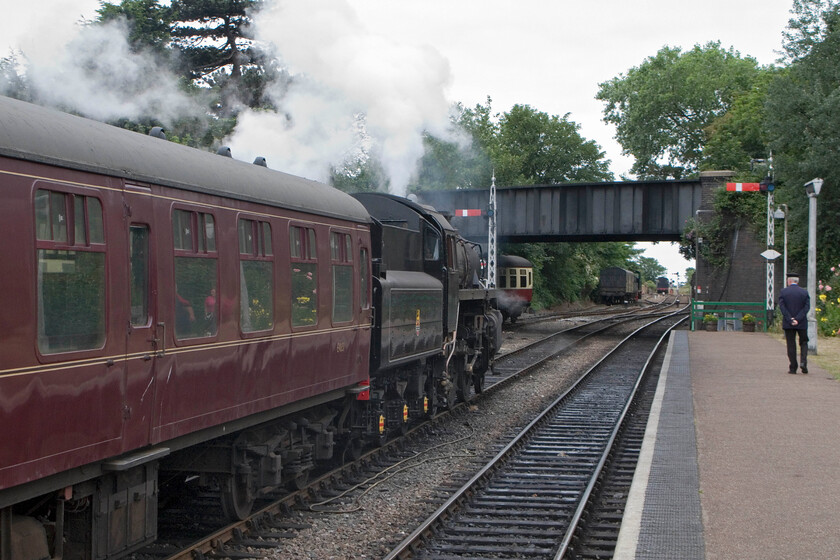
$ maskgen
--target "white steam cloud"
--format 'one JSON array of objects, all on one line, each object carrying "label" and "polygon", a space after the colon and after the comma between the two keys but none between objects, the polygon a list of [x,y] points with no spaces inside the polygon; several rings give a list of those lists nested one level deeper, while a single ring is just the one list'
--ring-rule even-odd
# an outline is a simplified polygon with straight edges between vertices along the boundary
[{"label": "white steam cloud", "polygon": [[84,26],[61,48],[50,53],[37,46],[24,52],[27,78],[39,103],[71,109],[96,120],[151,117],[169,124],[180,117],[201,115],[203,109],[192,99],[179,90],[177,78],[168,72],[149,54],[131,52],[126,39],[127,31],[123,22],[118,20],[103,25]]},{"label": "white steam cloud", "polygon": [[[402,194],[423,153],[422,134],[424,130],[443,135],[447,131],[449,106],[445,93],[451,79],[448,62],[436,51],[428,47],[397,44],[368,30],[345,0],[274,0],[253,16],[257,40],[276,49],[292,76],[291,82],[268,91],[284,117],[264,112],[242,113],[235,134],[228,140],[236,156],[266,155],[270,166],[321,180],[327,179],[330,165],[339,165],[365,145],[382,163],[389,178],[391,192]],[[364,131],[359,130],[359,115],[364,115]]]},{"label": "white steam cloud", "polygon": [[[450,105],[445,95],[451,80],[449,62],[431,47],[399,44],[367,28],[346,0],[270,0],[252,16],[257,43],[270,50],[288,72],[281,83],[269,84],[267,92],[279,112],[245,110],[240,114],[235,132],[227,141],[237,159],[248,160],[264,155],[272,168],[323,181],[328,179],[330,170],[367,153],[379,160],[388,176],[392,193],[403,194],[423,152],[422,135],[425,130],[442,137],[448,135]],[[183,117],[208,117],[206,107],[178,89],[178,79],[150,54],[133,52],[128,43],[126,26],[118,21],[102,25],[80,25],[80,9],[93,12],[99,0],[43,0],[39,8],[26,9],[22,17],[0,24],[3,37],[14,50],[35,102],[77,112],[97,120],[154,118],[166,126]]]}]

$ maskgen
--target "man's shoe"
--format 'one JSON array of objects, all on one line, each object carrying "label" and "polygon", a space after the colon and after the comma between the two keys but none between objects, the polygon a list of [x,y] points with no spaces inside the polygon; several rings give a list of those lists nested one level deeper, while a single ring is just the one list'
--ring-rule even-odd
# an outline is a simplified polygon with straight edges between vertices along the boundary
[{"label": "man's shoe", "polygon": [[803,374],[808,374],[808,370],[807,367],[803,367],[802,366],[801,371]]},{"label": "man's shoe", "polygon": [[797,373],[796,370],[789,370],[788,373],[791,374],[795,374]]}]

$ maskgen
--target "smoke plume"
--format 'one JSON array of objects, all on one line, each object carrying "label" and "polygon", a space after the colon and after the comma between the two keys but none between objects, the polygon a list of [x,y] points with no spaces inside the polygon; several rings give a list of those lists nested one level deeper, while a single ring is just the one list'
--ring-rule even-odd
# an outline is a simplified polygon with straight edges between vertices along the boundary
[{"label": "smoke plume", "polygon": [[[227,142],[237,159],[249,161],[258,155],[265,156],[270,167],[317,180],[327,180],[331,169],[366,154],[378,159],[389,178],[391,191],[402,195],[423,151],[422,135],[425,130],[441,137],[447,136],[450,106],[445,94],[451,78],[448,62],[432,47],[398,44],[367,28],[346,0],[268,0],[259,11],[252,14],[256,43],[285,69],[277,83],[268,85],[267,93],[279,112],[245,110],[239,115],[237,128]],[[44,0],[45,9],[32,9],[19,21],[27,28],[11,38],[20,55],[16,55],[34,101],[101,120],[150,118],[167,125],[186,117],[210,118],[204,105],[179,90],[177,77],[153,56],[131,50],[124,23],[116,21],[101,25],[79,25],[77,11],[80,1]],[[11,81],[0,76],[0,89],[11,92]],[[3,23],[0,30],[19,31]]]},{"label": "smoke plume", "polygon": [[258,43],[271,45],[293,78],[289,81],[269,91],[282,116],[264,112],[244,112],[230,143],[235,154],[266,155],[271,166],[321,180],[327,177],[330,165],[338,165],[364,148],[380,160],[389,177],[391,192],[402,195],[423,151],[422,136],[423,130],[442,135],[447,132],[449,105],[445,93],[451,78],[448,62],[437,52],[429,47],[397,44],[369,30],[345,0],[274,0],[253,16],[254,30]]}]

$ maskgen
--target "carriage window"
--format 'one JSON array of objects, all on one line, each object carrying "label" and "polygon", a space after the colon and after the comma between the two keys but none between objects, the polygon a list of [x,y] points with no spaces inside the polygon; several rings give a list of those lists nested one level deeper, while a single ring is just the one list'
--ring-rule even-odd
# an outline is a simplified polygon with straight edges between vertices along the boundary
[{"label": "carriage window", "polygon": [[527,270],[528,269],[519,269],[520,277],[520,287],[524,288],[528,287]]},{"label": "carriage window", "polygon": [[533,271],[530,269],[528,269],[527,276],[527,287],[529,288],[533,287],[533,276],[532,278]]},{"label": "carriage window", "polygon": [[193,251],[193,225],[191,222],[193,213],[181,210],[174,210],[172,218],[173,230],[173,243],[175,249],[186,250]]},{"label": "carriage window", "polygon": [[271,228],[270,224],[266,222],[262,222],[262,234],[261,240],[263,243],[263,253],[265,256],[269,256],[273,255],[272,242],[271,232]]},{"label": "carriage window", "polygon": [[240,254],[240,324],[243,332],[251,332],[267,330],[273,328],[274,323],[273,319],[274,311],[273,261],[271,253],[271,229],[269,223],[242,218],[238,225]]},{"label": "carriage window", "polygon": [[37,241],[38,347],[41,353],[48,354],[101,348],[105,340],[105,248],[101,204],[97,198],[67,193],[41,189],[35,192],[36,237]]},{"label": "carriage window", "polygon": [[509,287],[512,288],[517,288],[517,278],[516,271],[515,269],[511,269],[509,273]]},{"label": "carriage window", "polygon": [[172,214],[175,282],[174,306],[175,310],[175,336],[180,340],[199,337],[214,336],[218,331],[217,293],[218,263],[215,240],[215,224],[213,216],[207,213],[175,209]]},{"label": "carriage window", "polygon": [[293,326],[311,326],[317,324],[317,268],[315,231],[311,228],[292,226],[290,230],[291,272],[291,318]]},{"label": "carriage window", "polygon": [[150,282],[149,259],[149,227],[145,225],[130,225],[130,288],[131,326],[144,326],[148,324],[149,318],[149,292]]},{"label": "carriage window", "polygon": [[104,243],[104,226],[101,203],[98,199],[91,197],[85,197],[87,204],[87,208],[89,239],[90,243]]},{"label": "carriage window", "polygon": [[215,225],[213,216],[211,214],[199,213],[199,217],[202,223],[204,232],[204,240],[206,247],[206,251],[211,252],[216,251],[215,236]]},{"label": "carriage window", "polygon": [[505,274],[501,274],[500,276],[499,274],[499,288],[503,289],[507,287],[507,277]]},{"label": "carriage window", "polygon": [[332,307],[332,322],[344,322],[351,321],[353,317],[352,303],[353,299],[353,279],[352,254],[349,250],[351,246],[351,235],[342,233],[332,232],[330,237],[332,266],[332,292],[333,296]]}]

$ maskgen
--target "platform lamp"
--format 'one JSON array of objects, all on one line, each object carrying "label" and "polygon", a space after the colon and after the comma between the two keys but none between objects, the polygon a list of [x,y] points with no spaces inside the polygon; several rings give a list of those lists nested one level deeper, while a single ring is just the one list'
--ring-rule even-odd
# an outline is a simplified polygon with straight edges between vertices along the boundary
[{"label": "platform lamp", "polygon": [[817,199],[823,184],[823,179],[815,178],[804,184],[809,201],[808,257],[808,270],[807,289],[811,303],[807,316],[808,322],[808,347],[809,353],[818,354],[817,344],[816,297],[816,254],[817,210]]}]

